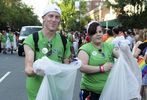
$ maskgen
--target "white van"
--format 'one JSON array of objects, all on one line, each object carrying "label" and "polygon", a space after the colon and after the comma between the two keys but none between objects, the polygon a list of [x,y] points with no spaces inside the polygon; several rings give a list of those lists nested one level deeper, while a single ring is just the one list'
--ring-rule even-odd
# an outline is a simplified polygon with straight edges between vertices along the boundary
[{"label": "white van", "polygon": [[18,55],[20,56],[24,55],[23,41],[27,38],[27,36],[31,34],[41,30],[42,28],[42,26],[23,26],[21,29],[19,38],[18,43]]}]

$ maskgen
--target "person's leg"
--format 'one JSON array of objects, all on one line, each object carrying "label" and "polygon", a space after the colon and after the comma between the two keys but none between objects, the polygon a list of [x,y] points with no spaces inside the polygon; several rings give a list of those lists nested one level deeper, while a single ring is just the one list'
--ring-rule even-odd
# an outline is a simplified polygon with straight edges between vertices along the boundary
[{"label": "person's leg", "polygon": [[6,45],[7,44],[3,43],[3,53],[6,54],[7,54],[6,49],[7,51],[6,46]]},{"label": "person's leg", "polygon": [[143,90],[143,100],[147,100],[147,85],[144,85]]},{"label": "person's leg", "polygon": [[13,54],[13,42],[11,42],[11,54]]}]

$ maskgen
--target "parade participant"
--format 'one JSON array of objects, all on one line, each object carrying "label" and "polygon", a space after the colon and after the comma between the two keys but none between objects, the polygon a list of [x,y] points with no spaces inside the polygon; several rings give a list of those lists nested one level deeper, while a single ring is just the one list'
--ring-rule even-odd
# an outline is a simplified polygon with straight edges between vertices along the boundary
[{"label": "parade participant", "polygon": [[102,28],[98,22],[93,21],[89,23],[88,26],[87,30],[90,37],[91,38],[91,42],[87,43],[83,45],[79,48],[78,57],[82,62],[83,64],[80,69],[83,74],[82,77],[80,86],[83,93],[82,97],[83,99],[84,100],[89,96],[90,100],[98,100],[99,98],[106,81],[110,71],[113,65],[114,60],[114,56],[117,57],[118,57],[118,55],[117,51],[112,44],[106,43],[107,42],[102,42],[102,38],[101,38],[103,34],[102,33]]},{"label": "parade participant", "polygon": [[112,30],[114,37],[113,41],[112,39],[112,44],[116,45],[115,46],[115,47],[119,47],[119,45],[122,41],[129,45],[130,45],[130,43],[125,37],[125,33],[123,27],[119,27],[121,26],[118,27],[114,27]]},{"label": "parade participant", "polygon": [[6,31],[4,30],[2,30],[2,45],[3,53],[6,54],[7,54],[6,42],[7,40]]},{"label": "parade participant", "polygon": [[112,43],[113,39],[114,39],[112,30],[110,29],[107,30],[108,38],[105,42],[110,43]]},{"label": "parade participant", "polygon": [[64,53],[64,49],[61,37],[59,34],[59,33],[56,32],[59,25],[61,21],[61,11],[59,7],[55,4],[51,4],[53,5],[49,5],[44,11],[42,16],[43,22],[43,26],[42,30],[38,31],[38,39],[39,37],[38,44],[38,49],[37,51],[34,45],[35,44],[33,38],[33,34],[29,35],[27,39],[26,38],[24,42],[25,58],[25,72],[27,76],[26,83],[27,90],[28,96],[28,100],[35,100],[37,94],[41,83],[43,78],[42,76],[39,76],[34,73],[33,68],[33,64],[34,60],[36,60],[43,57],[44,56],[43,51],[44,48],[48,49],[48,52],[46,56],[52,60],[59,62],[69,63],[69,58],[71,54],[70,52],[70,48],[67,42],[66,47],[66,49]]},{"label": "parade participant", "polygon": [[10,48],[9,48],[11,52],[11,54],[13,54],[13,50],[14,44],[13,46],[14,41],[14,37],[13,39],[14,35],[12,31],[11,33],[11,28],[8,29],[9,33],[8,31],[8,37],[10,41]]}]

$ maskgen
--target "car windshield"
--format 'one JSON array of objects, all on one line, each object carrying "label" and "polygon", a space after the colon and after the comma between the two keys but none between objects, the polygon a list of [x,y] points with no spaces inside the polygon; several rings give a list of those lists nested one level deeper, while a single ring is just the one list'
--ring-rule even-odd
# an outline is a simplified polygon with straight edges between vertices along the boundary
[{"label": "car windshield", "polygon": [[19,35],[23,36],[27,36],[31,34],[40,30],[41,30],[41,27],[23,27],[20,33],[22,33]]}]

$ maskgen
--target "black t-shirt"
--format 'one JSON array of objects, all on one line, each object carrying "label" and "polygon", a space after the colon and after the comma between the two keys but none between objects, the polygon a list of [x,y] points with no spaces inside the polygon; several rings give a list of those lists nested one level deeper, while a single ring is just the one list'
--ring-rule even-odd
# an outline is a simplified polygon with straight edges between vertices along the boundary
[{"label": "black t-shirt", "polygon": [[147,48],[147,42],[145,42],[141,44],[137,47],[141,50],[141,51],[139,55],[143,55],[144,57],[145,53],[145,52]]}]

